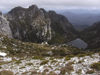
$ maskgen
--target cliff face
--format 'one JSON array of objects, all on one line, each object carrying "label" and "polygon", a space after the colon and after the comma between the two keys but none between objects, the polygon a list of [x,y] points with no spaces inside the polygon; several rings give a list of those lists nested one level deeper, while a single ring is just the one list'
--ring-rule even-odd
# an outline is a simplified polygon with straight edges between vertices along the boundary
[{"label": "cliff face", "polygon": [[84,30],[81,34],[81,36],[83,39],[84,40],[89,44],[89,48],[100,48],[100,34],[99,36],[100,30],[100,22],[98,22],[94,24],[90,27]]},{"label": "cliff face", "polygon": [[37,43],[41,42],[46,41],[50,43],[63,43],[71,40],[75,38],[76,34],[75,36],[75,31],[73,27],[64,16],[57,14],[53,11],[50,11],[48,12],[43,9],[39,9],[36,5],[33,5],[28,8],[17,7],[11,10],[7,15],[8,20],[10,23],[10,25],[12,32],[14,38],[17,39],[24,41],[39,42]]},{"label": "cliff face", "polygon": [[6,18],[5,18],[1,12],[0,13],[0,34],[2,34],[8,36],[10,38],[12,38],[12,35],[11,30],[9,24],[9,23]]},{"label": "cliff face", "polygon": [[9,12],[7,16],[10,23],[10,25],[13,35],[14,38],[17,39],[24,41],[38,42],[47,41],[45,40],[50,40],[51,38],[51,29],[50,25],[51,23],[49,18],[46,12],[41,9],[38,9],[38,7],[33,5],[34,6],[32,6],[27,9],[21,7],[17,7],[13,9]]}]

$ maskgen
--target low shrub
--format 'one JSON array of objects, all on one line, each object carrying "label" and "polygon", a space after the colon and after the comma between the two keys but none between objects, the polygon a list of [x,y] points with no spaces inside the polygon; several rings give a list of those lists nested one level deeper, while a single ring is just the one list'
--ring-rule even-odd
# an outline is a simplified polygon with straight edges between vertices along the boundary
[{"label": "low shrub", "polygon": [[28,63],[25,65],[29,65],[30,66],[34,64],[32,63]]},{"label": "low shrub", "polygon": [[34,56],[33,59],[36,59],[43,60],[45,59],[41,56]]},{"label": "low shrub", "polygon": [[16,60],[16,62],[14,63],[18,64],[22,63],[21,60]]},{"label": "low shrub", "polygon": [[70,63],[66,64],[66,66],[61,69],[61,73],[59,74],[64,75],[65,75],[66,71],[69,75],[71,71],[74,71],[72,64],[72,62],[68,62]]},{"label": "low shrub", "polygon": [[41,62],[40,65],[44,65],[48,63],[50,61],[47,60],[45,60]]},{"label": "low shrub", "polygon": [[73,57],[75,56],[73,55],[67,55],[65,58],[65,60],[69,60]]},{"label": "low shrub", "polygon": [[88,74],[93,74],[94,72],[94,70],[89,70],[85,73]]},{"label": "low shrub", "polygon": [[99,71],[100,71],[100,62],[95,63],[91,64],[91,68],[96,70]]}]

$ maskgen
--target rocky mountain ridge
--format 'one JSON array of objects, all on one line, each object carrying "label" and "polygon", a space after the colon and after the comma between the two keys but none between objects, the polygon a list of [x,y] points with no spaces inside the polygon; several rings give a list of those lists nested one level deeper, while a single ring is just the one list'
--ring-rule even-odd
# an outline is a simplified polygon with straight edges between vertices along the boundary
[{"label": "rocky mountain ridge", "polygon": [[12,34],[15,39],[18,39],[24,41],[35,42],[40,43],[44,41],[46,41],[50,43],[62,43],[67,42],[75,38],[76,36],[76,32],[75,30],[69,21],[64,16],[60,15],[53,11],[50,11],[48,12],[41,8],[39,8],[35,5],[33,5],[28,8],[17,7],[11,10],[7,15],[8,16],[6,16],[9,22],[9,24],[11,28]]}]

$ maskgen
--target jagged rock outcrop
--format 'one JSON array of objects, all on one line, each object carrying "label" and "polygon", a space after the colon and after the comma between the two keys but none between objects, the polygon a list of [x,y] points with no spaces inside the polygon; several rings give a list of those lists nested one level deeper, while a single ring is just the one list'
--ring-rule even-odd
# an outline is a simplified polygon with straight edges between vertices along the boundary
[{"label": "jagged rock outcrop", "polygon": [[51,43],[63,43],[73,39],[76,35],[75,36],[75,31],[73,27],[64,16],[56,14],[55,12],[51,11],[48,12],[41,8],[40,9],[35,5],[33,5],[28,8],[17,7],[11,10],[7,15],[7,17],[10,23],[10,25],[12,32],[14,38],[17,39],[24,41],[39,42],[47,41]]},{"label": "jagged rock outcrop", "polygon": [[34,5],[32,6],[27,9],[21,7],[17,7],[11,10],[8,14],[8,16],[7,16],[10,23],[10,25],[12,32],[13,36],[15,39],[19,39],[23,41],[39,42],[43,42],[42,41],[51,39],[50,20],[47,14],[43,10],[38,8],[38,7]]},{"label": "jagged rock outcrop", "polygon": [[12,35],[11,30],[9,24],[9,23],[5,17],[3,15],[1,11],[0,14],[0,34],[2,34],[8,36],[10,38],[12,38]]},{"label": "jagged rock outcrop", "polygon": [[90,27],[84,30],[81,34],[82,39],[88,43],[89,47],[87,48],[100,48],[100,34],[99,36],[100,30],[100,22],[98,22],[94,24]]}]

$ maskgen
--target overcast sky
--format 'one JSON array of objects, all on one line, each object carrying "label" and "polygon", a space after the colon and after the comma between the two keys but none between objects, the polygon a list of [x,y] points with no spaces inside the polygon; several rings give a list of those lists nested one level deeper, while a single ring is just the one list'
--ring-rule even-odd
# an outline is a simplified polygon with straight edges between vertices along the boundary
[{"label": "overcast sky", "polygon": [[72,8],[76,9],[80,8],[85,9],[100,9],[100,0],[0,0],[0,11],[5,12],[6,12],[13,8],[17,6],[20,6],[27,7],[33,4],[39,5],[37,6],[40,7],[47,9],[51,9],[50,10],[52,9],[53,10],[68,9],[74,9]]}]

